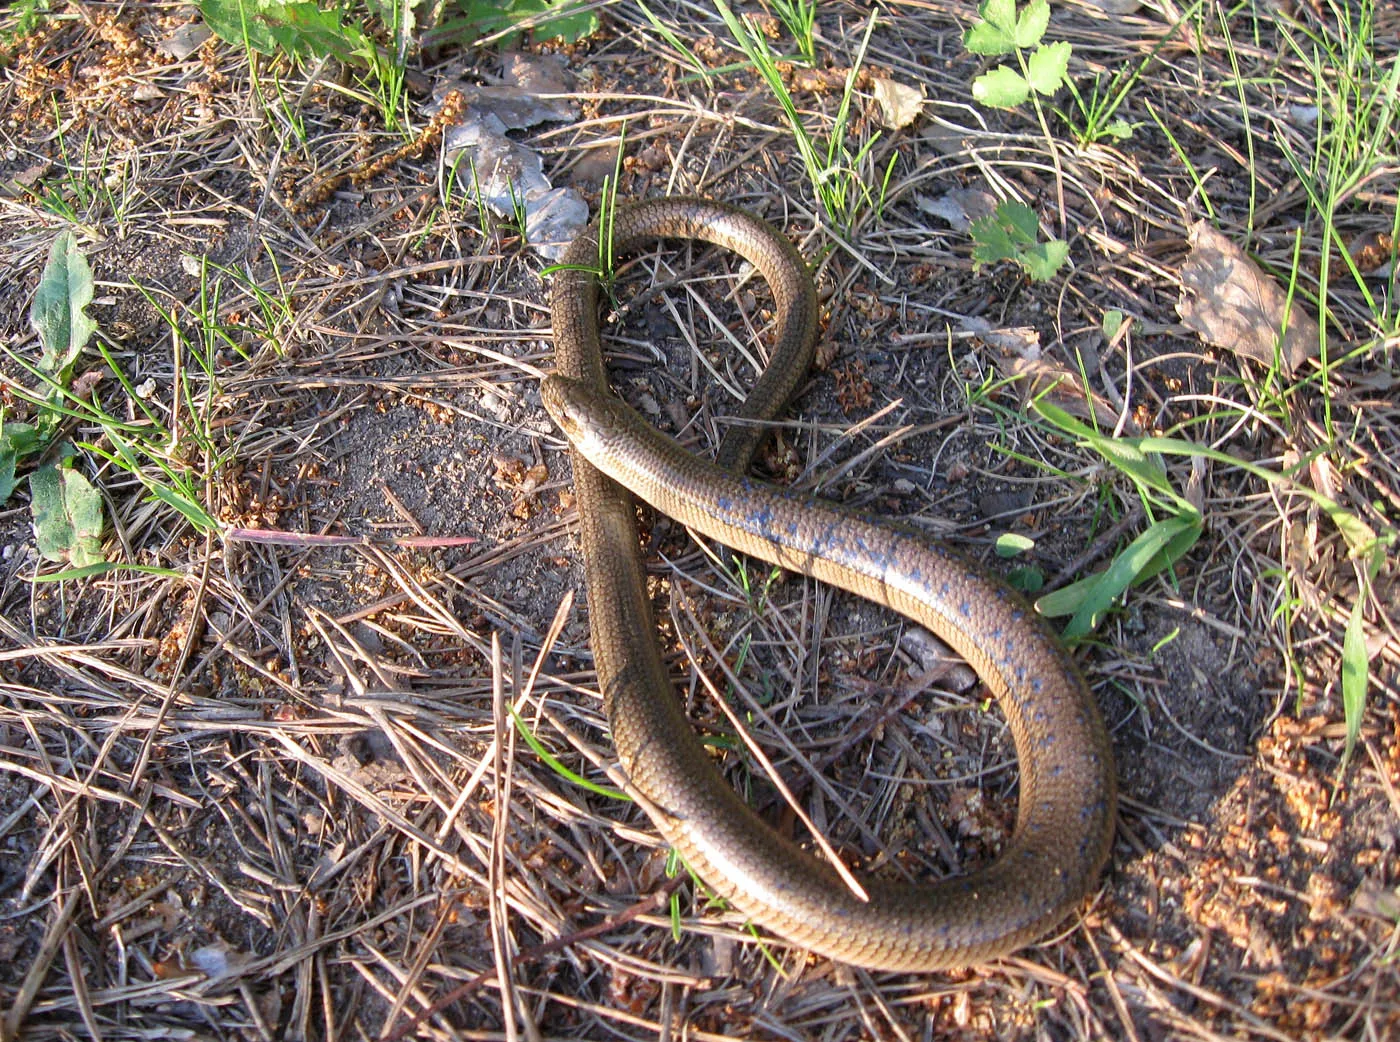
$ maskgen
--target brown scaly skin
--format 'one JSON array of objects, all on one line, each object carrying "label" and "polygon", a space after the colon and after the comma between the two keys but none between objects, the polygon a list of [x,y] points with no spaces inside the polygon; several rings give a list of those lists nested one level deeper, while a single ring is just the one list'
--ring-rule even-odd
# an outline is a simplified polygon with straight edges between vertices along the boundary
[{"label": "brown scaly skin", "polygon": [[[1064,919],[1093,887],[1112,845],[1116,798],[1112,751],[1100,714],[1079,671],[1050,631],[1018,595],[981,567],[909,528],[869,521],[827,502],[740,476],[763,435],[754,423],[733,428],[720,449],[721,467],[703,461],[658,432],[608,393],[598,334],[598,285],[594,273],[567,269],[556,276],[552,306],[558,375],[544,381],[544,404],[571,442],[595,661],[619,758],[657,828],[708,885],[759,923],[797,944],[843,962],[880,970],[936,970],[983,962],[1038,939]],[[941,636],[970,662],[998,698],[1009,722],[1021,767],[1020,803],[1015,833],[997,861],[967,876],[920,885],[863,879],[869,901],[858,900],[830,867],[774,832],[731,790],[696,736],[670,686],[656,640],[628,488],[661,512],[740,551],[836,585],[899,612]],[[755,264],[776,296],[780,334],[771,360],[739,414],[751,420],[771,419],[782,409],[811,364],[818,304],[805,264],[788,241],[764,222],[731,206],[677,197],[619,209],[611,231],[616,255],[656,238],[698,239],[730,248]],[[573,243],[563,263],[595,267],[599,261],[596,229]]]}]

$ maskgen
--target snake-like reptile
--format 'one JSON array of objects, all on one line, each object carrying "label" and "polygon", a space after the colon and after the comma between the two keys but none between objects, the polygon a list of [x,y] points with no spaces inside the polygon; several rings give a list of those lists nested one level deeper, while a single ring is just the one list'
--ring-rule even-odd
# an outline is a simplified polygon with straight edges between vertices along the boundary
[{"label": "snake-like reptile", "polygon": [[[1115,778],[1110,743],[1099,711],[1074,661],[1021,597],[978,565],[909,528],[869,520],[831,503],[742,476],[764,433],[756,421],[776,417],[805,375],[814,350],[819,306],[807,267],[794,246],[767,223],[735,207],[699,199],[669,198],[618,208],[611,224],[612,253],[619,256],[652,239],[699,240],[731,249],[752,263],[768,282],[775,299],[778,336],[770,361],[738,414],[751,422],[732,427],[712,465],[660,433],[609,392],[599,335],[598,227],[574,240],[553,285],[552,310],[557,372],[542,383],[543,402],[570,442],[593,648],[598,677],[620,763],[657,828],[711,888],[763,926],[799,945],[843,962],[890,971],[946,969],[985,961],[1038,939],[1064,919],[1093,887],[1109,853],[1115,818]],[[1021,764],[1019,809],[1014,833],[996,861],[963,877],[917,884],[862,878],[869,900],[860,900],[830,867],[766,825],[728,785],[686,718],[660,655],[630,491],[666,515],[737,550],[835,585],[899,612],[937,634],[966,658],[1001,702]]]}]

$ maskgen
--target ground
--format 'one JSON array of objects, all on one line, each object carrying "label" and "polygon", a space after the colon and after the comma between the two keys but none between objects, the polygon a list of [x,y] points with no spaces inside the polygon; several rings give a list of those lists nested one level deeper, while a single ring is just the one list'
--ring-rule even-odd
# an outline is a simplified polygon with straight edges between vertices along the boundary
[{"label": "ground", "polygon": [[[551,357],[546,263],[510,220],[482,216],[446,167],[427,94],[409,93],[396,122],[340,63],[258,56],[204,35],[196,6],[68,4],[4,45],[0,91],[0,397],[7,422],[39,419],[31,304],[55,236],[70,230],[94,271],[96,336],[73,368],[85,389],[59,425],[103,503],[102,557],[124,567],[40,583],[68,566],[38,553],[26,475],[0,511],[0,1038],[636,1037],[1382,1040],[1400,1034],[1400,662],[1391,556],[1400,491],[1395,304],[1396,24],[1383,8],[1364,48],[1327,51],[1371,14],[1370,4],[1145,5],[1126,15],[1056,4],[1050,35],[1071,42],[1074,82],[1136,70],[1117,114],[1132,132],[1091,141],[1064,90],[1043,111],[981,108],[969,86],[990,63],[961,45],[975,6],[939,0],[880,5],[857,72],[868,5],[820,4],[815,67],[780,70],[806,125],[824,141],[852,84],[843,155],[856,175],[844,215],[820,205],[774,91],[743,64],[722,19],[705,5],[650,3],[671,41],[631,2],[603,6],[600,31],[576,43],[439,41],[414,59],[413,88],[493,82],[520,63],[556,62],[577,116],[514,135],[596,210],[619,153],[621,198],[693,193],[735,201],[779,225],[811,262],[824,306],[819,362],[757,470],[947,540],[999,573],[1060,587],[1114,564],[1162,510],[1086,440],[1035,411],[1024,362],[1078,382],[1063,403],[1123,444],[1155,434],[1215,450],[1161,457],[1165,479],[1204,519],[1199,542],[1121,598],[1075,646],[1112,733],[1122,801],[1111,863],[1095,893],[1054,937],[989,965],[935,975],[868,974],[790,948],[715,903],[673,864],[642,811],[608,791],[620,783],[591,664],[568,459],[537,393]],[[740,789],[782,829],[804,834],[697,674],[717,685],[849,865],[940,876],[995,856],[1014,822],[1015,757],[994,701],[902,618],[804,579],[703,552],[679,525],[643,513],[659,627],[680,690]],[[609,340],[618,392],[697,452],[711,452],[733,398],[753,377],[737,350],[770,338],[771,299],[732,257],[669,247],[621,270]],[[1322,326],[1328,354],[1285,371],[1200,335],[1178,310],[1195,224],[1205,218]],[[961,208],[1005,198],[1022,200],[1069,249],[1067,265],[1042,283],[1008,260],[977,265]],[[1321,123],[1361,112],[1351,183]],[[877,97],[891,83],[924,93],[915,121],[884,120]],[[1342,675],[1369,662],[1351,754]]]}]

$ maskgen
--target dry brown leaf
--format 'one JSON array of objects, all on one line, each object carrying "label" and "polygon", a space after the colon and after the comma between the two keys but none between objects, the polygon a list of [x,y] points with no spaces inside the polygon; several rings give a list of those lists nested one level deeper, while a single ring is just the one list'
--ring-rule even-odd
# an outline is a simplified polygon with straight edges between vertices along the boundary
[{"label": "dry brown leaf", "polygon": [[877,76],[873,78],[874,95],[879,107],[883,123],[890,129],[903,129],[912,123],[921,113],[925,95],[922,85],[916,87],[899,83],[891,79]]},{"label": "dry brown leaf", "polygon": [[1210,343],[1270,366],[1275,358],[1275,344],[1285,370],[1291,373],[1319,350],[1319,331],[1315,322],[1294,301],[1290,308],[1284,291],[1252,262],[1236,244],[1202,220],[1190,229],[1189,239],[1192,249],[1181,270],[1183,293],[1177,308],[1183,321]]},{"label": "dry brown leaf", "polygon": [[[1103,428],[1113,429],[1118,421],[1118,411],[1098,394],[1086,389],[1078,375],[1051,360],[1016,358],[1006,368],[1007,372],[1023,378],[1018,385],[1024,400],[1047,399],[1077,418],[1093,422]],[[1123,431],[1131,436],[1138,433],[1138,427],[1129,416],[1125,421]]]}]

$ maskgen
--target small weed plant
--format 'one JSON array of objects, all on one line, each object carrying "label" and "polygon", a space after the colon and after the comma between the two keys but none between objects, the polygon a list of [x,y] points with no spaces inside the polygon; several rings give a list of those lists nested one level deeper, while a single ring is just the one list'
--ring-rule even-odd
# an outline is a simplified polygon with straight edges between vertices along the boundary
[{"label": "small weed plant", "polygon": [[[7,347],[9,357],[35,380],[32,388],[4,380],[8,392],[34,408],[34,422],[0,420],[0,506],[20,487],[19,466],[35,464],[27,478],[37,549],[46,560],[69,565],[70,569],[47,578],[69,578],[110,568],[101,548],[104,517],[101,495],[77,465],[84,459],[101,459],[137,481],[152,499],[170,507],[201,532],[213,532],[219,524],[201,503],[202,468],[182,462],[183,451],[161,412],[149,400],[150,390],[134,386],[99,338],[95,343],[104,366],[121,384],[137,417],[123,422],[98,404],[96,393],[103,365],[75,378],[76,363],[98,329],[86,312],[94,287],[91,270],[71,231],[63,231],[54,242],[29,314],[41,347],[39,359],[26,359]],[[171,411],[183,410],[191,417],[183,435],[216,467],[208,431],[197,422],[198,412],[186,377],[176,381],[185,400],[173,402]],[[83,425],[95,426],[100,436],[90,441],[72,439],[69,431]],[[212,359],[191,354],[205,375],[212,379]]]},{"label": "small weed plant", "polygon": [[[385,127],[393,131],[401,128],[404,121],[406,64],[415,28],[414,4],[407,0],[363,0],[363,7],[342,4],[323,6],[313,0],[200,0],[199,6],[206,24],[222,39],[249,52],[265,56],[283,55],[294,62],[332,58],[354,71],[361,88],[378,109]],[[380,46],[369,26],[373,18],[381,22],[393,43],[388,51]]]},{"label": "small weed plant", "polygon": [[1058,239],[1040,242],[1038,218],[1030,207],[1018,201],[1003,201],[994,212],[973,222],[971,232],[976,244],[973,251],[974,268],[1003,261],[1012,261],[1022,268],[1033,281],[1048,281],[1056,275],[1068,255],[1068,243]]},{"label": "small weed plant", "polygon": [[[1060,179],[1059,160],[1040,99],[1055,94],[1066,81],[1071,45],[1065,41],[1044,42],[1050,19],[1049,0],[1033,0],[1018,12],[1015,0],[984,0],[979,9],[980,20],[964,35],[964,45],[973,53],[996,57],[1011,55],[1016,65],[1001,64],[976,78],[971,86],[974,99],[989,107],[1012,110],[1030,99]],[[1053,278],[1068,255],[1068,244],[1058,239],[1040,243],[1038,221],[1030,208],[1018,202],[1003,202],[994,215],[973,223],[974,264],[1005,260],[1016,262],[1035,282]]]},{"label": "small weed plant", "polygon": [[852,119],[856,84],[876,22],[875,14],[871,14],[848,72],[829,134],[823,138],[809,131],[785,82],[779,65],[786,60],[773,51],[764,33],[751,16],[738,17],[724,0],[714,0],[715,7],[744,55],[781,106],[817,202],[839,234],[848,235],[861,214],[869,210],[880,212],[896,156],[892,156],[877,184],[867,169],[872,149],[879,136],[877,132],[853,149],[848,137]]},{"label": "small weed plant", "polygon": [[511,46],[518,44],[521,34],[528,30],[536,41],[559,40],[569,45],[598,31],[600,23],[596,7],[581,0],[457,0],[461,16],[444,23],[441,30],[474,41],[489,41]]}]

